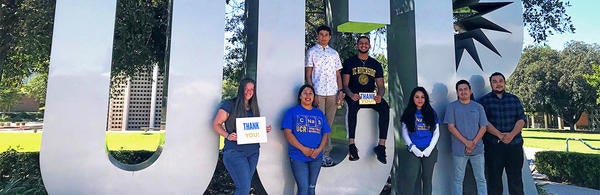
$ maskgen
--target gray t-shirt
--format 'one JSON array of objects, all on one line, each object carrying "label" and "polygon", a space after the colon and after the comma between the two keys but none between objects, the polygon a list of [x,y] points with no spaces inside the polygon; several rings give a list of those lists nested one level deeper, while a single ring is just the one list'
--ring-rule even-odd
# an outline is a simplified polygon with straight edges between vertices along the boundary
[{"label": "gray t-shirt", "polygon": [[[463,104],[458,100],[451,103],[447,106],[444,121],[445,124],[454,124],[456,128],[460,133],[464,137],[469,140],[473,140],[476,136],[480,128],[488,125],[486,115],[483,106],[478,103],[474,101],[471,101],[467,104]],[[458,156],[465,156],[465,145],[461,142],[455,136],[451,136],[452,138],[452,149],[453,155]],[[475,151],[467,155],[477,155],[483,153],[484,146],[481,140],[476,145]]]}]

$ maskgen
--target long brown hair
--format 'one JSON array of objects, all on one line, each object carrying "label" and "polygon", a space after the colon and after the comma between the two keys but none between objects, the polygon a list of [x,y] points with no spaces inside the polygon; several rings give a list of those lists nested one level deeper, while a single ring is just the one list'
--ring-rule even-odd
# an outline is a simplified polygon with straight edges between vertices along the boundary
[{"label": "long brown hair", "polygon": [[[237,93],[237,96],[231,100],[233,103],[233,108],[226,121],[226,126],[231,129],[227,129],[228,133],[236,132],[236,124],[235,119],[245,117],[253,117],[260,116],[260,113],[257,101],[256,87],[256,83],[253,79],[247,78],[243,78],[240,82]],[[248,116],[247,111],[245,107],[245,102],[244,94],[245,88],[248,83],[254,84],[254,92],[248,103],[251,110],[254,116]]]}]

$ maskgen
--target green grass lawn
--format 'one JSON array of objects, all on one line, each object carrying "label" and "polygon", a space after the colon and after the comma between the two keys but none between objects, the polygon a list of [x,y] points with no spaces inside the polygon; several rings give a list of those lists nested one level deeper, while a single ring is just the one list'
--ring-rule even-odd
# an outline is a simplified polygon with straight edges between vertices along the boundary
[{"label": "green grass lawn", "polygon": [[38,132],[38,133],[11,132],[0,132],[0,153],[5,151],[10,148],[16,149],[17,151],[24,152],[39,152],[41,143],[41,139],[42,133]]},{"label": "green grass lawn", "polygon": [[[164,143],[164,133],[160,133],[156,132],[151,134],[135,133],[107,132],[106,140],[107,140],[109,150],[140,150],[155,151],[159,145]],[[10,146],[20,152],[38,152],[40,149],[42,133],[3,132],[0,132],[0,153],[6,151]]]},{"label": "green grass lawn", "polygon": [[[527,129],[527,128],[523,130],[522,135],[524,138],[524,146],[526,147],[537,148],[545,150],[560,151],[566,151],[566,138],[581,138],[594,147],[600,147],[600,133],[576,132],[572,133],[565,130],[556,130],[534,129]],[[572,152],[588,153],[593,154],[600,154],[600,150],[593,150],[589,148],[579,141],[571,140],[569,142],[569,151]]]},{"label": "green grass lawn", "polygon": [[[545,150],[561,151],[565,151],[565,138],[581,138],[590,144],[595,147],[600,147],[600,133],[593,133],[579,132],[571,133],[565,130],[523,129],[523,135],[525,142],[525,147],[537,148]],[[164,143],[164,133],[154,133],[145,135],[141,132],[137,133],[107,132],[107,141],[109,150],[142,150],[155,151],[159,144]],[[23,152],[39,151],[41,142],[42,133],[0,132],[0,153],[11,147]],[[592,150],[580,142],[571,140],[569,143],[570,151],[585,153],[600,154],[600,150]],[[335,124],[332,139],[345,140],[346,136],[345,128],[343,124]]]}]

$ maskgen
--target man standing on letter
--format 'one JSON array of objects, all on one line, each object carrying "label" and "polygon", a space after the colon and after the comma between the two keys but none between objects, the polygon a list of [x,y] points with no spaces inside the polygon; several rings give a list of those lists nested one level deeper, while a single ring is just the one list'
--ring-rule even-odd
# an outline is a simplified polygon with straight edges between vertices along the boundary
[{"label": "man standing on letter", "polygon": [[451,141],[452,155],[454,166],[453,195],[463,195],[463,184],[467,162],[470,161],[471,163],[476,183],[478,195],[486,195],[487,191],[485,175],[485,165],[483,152],[485,147],[480,141],[486,131],[487,120],[484,109],[480,104],[472,100],[472,91],[469,82],[465,80],[461,80],[456,83],[456,88],[458,100],[451,103],[447,106],[444,123],[448,124],[448,129],[453,136]]},{"label": "man standing on letter", "polygon": [[[383,73],[383,69],[380,63],[375,59],[370,57],[368,53],[371,46],[369,38],[365,36],[362,36],[357,39],[356,47],[358,51],[357,55],[345,60],[343,66],[343,84],[346,95],[346,100],[348,107],[347,119],[349,144],[349,161],[359,160],[358,151],[355,145],[355,135],[357,119],[357,113],[360,108],[373,108],[378,112],[379,118],[379,143],[374,149],[378,159],[381,163],[386,164],[385,142],[387,137],[389,122],[389,105],[383,98],[385,93],[385,89]],[[358,104],[362,94],[375,93],[373,97],[374,104]]]},{"label": "man standing on letter", "polygon": [[[328,46],[331,36],[331,30],[329,27],[322,25],[317,28],[317,37],[318,43],[314,46],[307,50],[305,58],[305,76],[306,84],[313,86],[315,90],[316,97],[315,102],[319,110],[321,110],[325,115],[329,126],[333,128],[333,120],[334,120],[338,104],[340,104],[343,97],[342,88],[342,81],[340,71],[343,68],[337,51]],[[329,154],[332,151],[331,138],[328,138],[324,151],[322,166],[332,166],[334,163]]]},{"label": "man standing on letter", "polygon": [[526,119],[521,101],[515,95],[505,92],[505,76],[498,72],[494,72],[489,79],[493,91],[481,97],[478,102],[484,106],[489,123],[487,128],[488,130],[483,139],[485,146],[485,155],[488,181],[488,192],[492,195],[499,195],[503,194],[503,189],[502,178],[503,170],[506,170],[508,181],[509,194],[514,195],[520,195],[524,194],[522,177],[523,155],[523,139],[521,135],[521,131],[525,123]]}]

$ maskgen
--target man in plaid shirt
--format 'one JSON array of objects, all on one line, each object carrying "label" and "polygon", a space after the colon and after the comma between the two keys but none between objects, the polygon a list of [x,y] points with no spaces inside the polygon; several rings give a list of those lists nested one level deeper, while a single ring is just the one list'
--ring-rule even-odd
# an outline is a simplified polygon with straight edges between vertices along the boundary
[{"label": "man in plaid shirt", "polygon": [[505,76],[498,72],[494,72],[489,79],[493,91],[481,97],[478,101],[484,107],[488,121],[487,131],[483,138],[484,144],[484,151],[487,174],[487,179],[488,193],[492,195],[501,195],[503,190],[502,178],[503,170],[506,170],[508,181],[509,194],[514,195],[524,195],[522,177],[521,172],[524,160],[523,153],[523,140],[521,132],[526,120],[522,104],[518,97],[505,91]]}]

